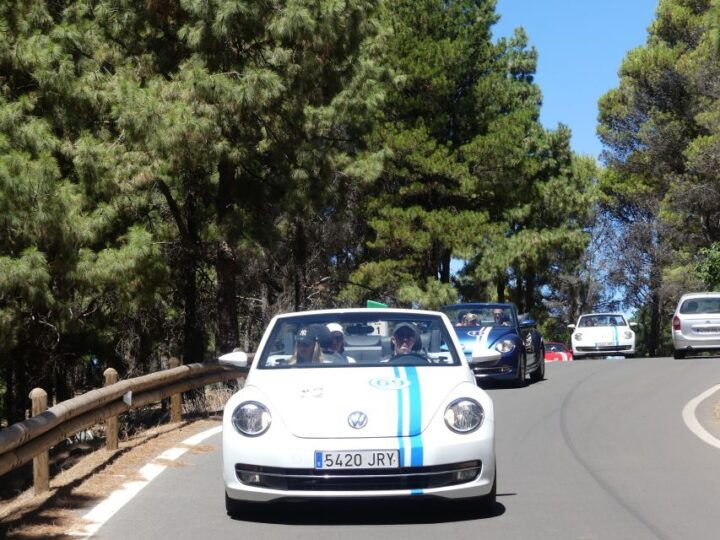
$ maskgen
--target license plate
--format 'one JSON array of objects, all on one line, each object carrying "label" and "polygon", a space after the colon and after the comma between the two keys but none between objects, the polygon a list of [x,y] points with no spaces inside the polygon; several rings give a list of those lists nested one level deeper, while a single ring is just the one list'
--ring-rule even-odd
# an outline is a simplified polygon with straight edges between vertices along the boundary
[{"label": "license plate", "polygon": [[708,334],[712,333],[712,334],[716,333],[720,333],[720,328],[716,327],[705,327],[701,328],[697,328],[694,330],[698,333],[708,333]]},{"label": "license plate", "polygon": [[360,450],[358,451],[315,451],[315,469],[362,469],[385,468],[399,468],[399,450]]},{"label": "license plate", "polygon": [[613,342],[598,342],[600,343],[596,343],[596,347],[610,347],[615,345],[615,343]]}]

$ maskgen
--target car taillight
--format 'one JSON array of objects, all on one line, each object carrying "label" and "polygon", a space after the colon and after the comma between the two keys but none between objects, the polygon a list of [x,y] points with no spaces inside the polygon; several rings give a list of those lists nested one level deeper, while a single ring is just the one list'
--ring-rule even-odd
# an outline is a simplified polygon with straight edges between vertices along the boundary
[{"label": "car taillight", "polygon": [[675,315],[672,322],[673,330],[681,330],[681,323],[680,318],[676,315]]}]

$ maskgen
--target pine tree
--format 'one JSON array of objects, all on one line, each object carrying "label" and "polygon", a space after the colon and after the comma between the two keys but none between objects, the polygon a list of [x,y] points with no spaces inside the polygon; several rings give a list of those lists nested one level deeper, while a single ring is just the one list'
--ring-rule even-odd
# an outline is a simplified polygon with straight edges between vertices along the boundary
[{"label": "pine tree", "polygon": [[626,303],[646,310],[650,324],[647,334],[650,355],[659,354],[665,320],[681,292],[701,286],[694,269],[702,256],[698,248],[708,247],[720,239],[720,182],[716,166],[718,134],[717,124],[718,92],[717,8],[711,1],[663,0],[659,5],[645,45],[628,53],[620,69],[620,85],[601,98],[599,133],[607,149],[605,156],[608,168],[601,181],[607,210],[619,223],[621,232],[616,269],[617,281],[626,285]]}]

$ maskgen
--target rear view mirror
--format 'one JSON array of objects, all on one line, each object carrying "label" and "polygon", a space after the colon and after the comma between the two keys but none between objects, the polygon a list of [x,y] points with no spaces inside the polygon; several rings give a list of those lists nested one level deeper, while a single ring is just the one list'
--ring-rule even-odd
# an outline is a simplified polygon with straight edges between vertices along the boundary
[{"label": "rear view mirror", "polygon": [[223,355],[218,358],[218,359],[221,364],[227,365],[238,368],[244,368],[248,367],[248,356],[246,352],[240,351],[234,351]]},{"label": "rear view mirror", "polygon": [[523,328],[532,328],[536,326],[536,322],[533,320],[531,320],[527,319],[529,320],[524,320],[520,321],[520,327]]},{"label": "rear view mirror", "polygon": [[636,328],[634,327],[638,327],[638,323],[636,322],[630,322],[629,324],[630,326]]},{"label": "rear view mirror", "polygon": [[576,325],[575,327],[575,324],[569,324],[566,326],[570,329],[575,329]]}]

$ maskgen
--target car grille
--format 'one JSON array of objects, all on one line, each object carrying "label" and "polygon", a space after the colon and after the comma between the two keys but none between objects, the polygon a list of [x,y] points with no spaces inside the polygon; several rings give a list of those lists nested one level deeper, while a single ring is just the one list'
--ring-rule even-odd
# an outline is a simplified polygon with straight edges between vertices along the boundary
[{"label": "car grille", "polygon": [[632,347],[628,345],[621,346],[605,346],[601,347],[597,346],[589,347],[578,346],[575,348],[579,351],[590,352],[601,352],[599,351],[605,352],[624,351],[631,350]]},{"label": "car grille", "polygon": [[266,467],[241,464],[236,464],[236,476],[243,484],[285,491],[356,491],[426,489],[444,487],[469,482],[475,479],[480,473],[482,465],[480,461],[469,461],[460,463],[425,467],[405,467],[391,470],[373,469],[351,470],[324,470]]}]

